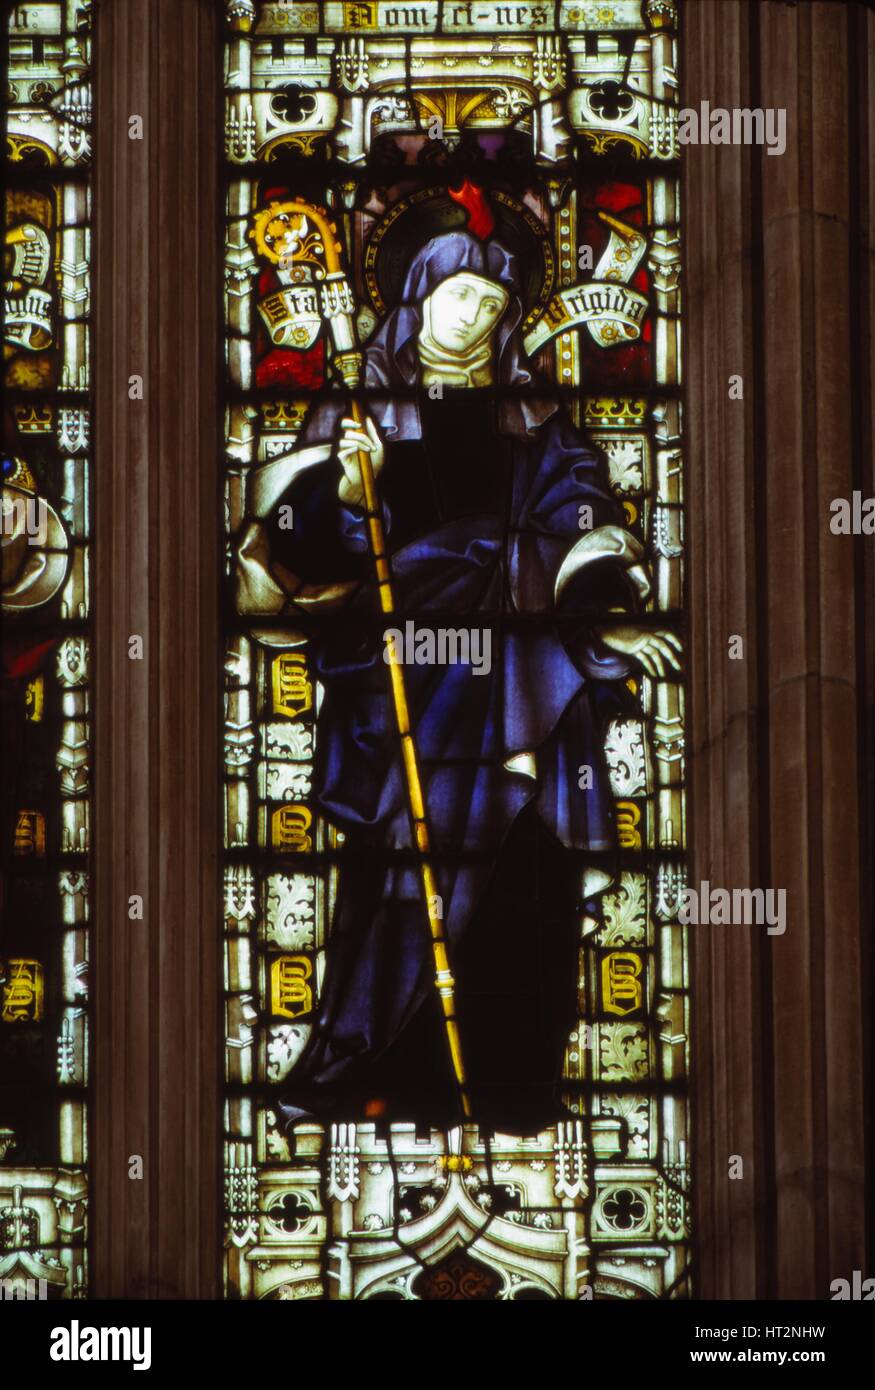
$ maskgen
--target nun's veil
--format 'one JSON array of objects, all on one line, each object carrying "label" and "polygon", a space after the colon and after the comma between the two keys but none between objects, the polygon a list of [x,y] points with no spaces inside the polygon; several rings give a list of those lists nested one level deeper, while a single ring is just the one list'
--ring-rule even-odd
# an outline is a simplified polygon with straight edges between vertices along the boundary
[{"label": "nun's veil", "polygon": [[[495,381],[501,388],[522,388],[521,396],[501,395],[498,418],[500,432],[528,437],[558,406],[543,390],[532,396],[523,393],[539,386],[533,369],[526,359],[520,331],[524,315],[515,255],[496,239],[481,240],[468,231],[454,231],[433,237],[415,254],[406,274],[400,305],[391,310],[366,349],[363,380],[367,388],[402,386],[404,394],[371,397],[367,405],[388,442],[421,438],[419,409],[410,392],[419,379],[417,341],[423,322],[423,302],[441,282],[464,270],[499,283],[510,297],[495,331],[496,366]],[[312,444],[332,437],[339,407],[327,402],[313,412],[306,428],[304,443]]]}]

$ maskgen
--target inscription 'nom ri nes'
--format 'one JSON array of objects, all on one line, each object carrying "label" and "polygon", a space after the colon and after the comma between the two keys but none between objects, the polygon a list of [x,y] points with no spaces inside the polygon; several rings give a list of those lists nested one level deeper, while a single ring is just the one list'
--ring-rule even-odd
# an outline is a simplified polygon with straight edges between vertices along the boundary
[{"label": "inscription 'nom ri nes'", "polygon": [[[550,23],[551,7],[547,5],[484,3],[480,0],[464,0],[464,3],[444,4],[442,17],[445,28],[460,27],[475,29],[501,26],[530,27],[546,26]],[[361,28],[430,28],[437,20],[437,7],[433,5],[383,5],[371,0],[361,0],[361,3],[344,3],[344,25],[350,29]]]}]

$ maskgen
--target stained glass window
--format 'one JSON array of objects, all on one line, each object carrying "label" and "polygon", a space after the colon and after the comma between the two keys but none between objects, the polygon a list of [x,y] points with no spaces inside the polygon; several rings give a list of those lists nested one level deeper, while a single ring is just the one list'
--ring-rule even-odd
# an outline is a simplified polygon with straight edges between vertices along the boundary
[{"label": "stained glass window", "polygon": [[3,312],[2,639],[2,828],[0,842],[0,1275],[5,1294],[71,1298],[86,1293],[88,1016],[87,1005],[89,875],[89,520],[90,0],[3,5],[7,94],[5,106],[5,282]]},{"label": "stained glass window", "polygon": [[688,964],[678,905],[685,863],[681,377],[676,5],[670,0],[570,4],[227,2],[226,68],[225,1063],[226,1293],[234,1299],[596,1299],[688,1297]]}]

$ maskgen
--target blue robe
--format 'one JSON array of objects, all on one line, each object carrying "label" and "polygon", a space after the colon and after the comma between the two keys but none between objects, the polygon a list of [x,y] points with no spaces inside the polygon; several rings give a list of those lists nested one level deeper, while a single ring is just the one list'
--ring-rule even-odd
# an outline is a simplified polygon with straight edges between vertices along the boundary
[{"label": "blue robe", "polygon": [[[574,1021],[574,951],[579,932],[581,857],[568,851],[612,851],[616,844],[602,733],[605,717],[627,706],[623,682],[635,664],[604,646],[592,629],[612,609],[632,610],[637,598],[625,560],[596,548],[571,567],[557,600],[557,577],[581,541],[581,506],[586,506],[589,536],[618,534],[624,526],[623,511],[607,490],[602,460],[543,388],[534,388],[516,336],[521,310],[508,254],[498,267],[475,239],[455,234],[438,238],[413,262],[402,307],[390,316],[367,355],[366,384],[379,391],[365,402],[385,439],[386,458],[379,485],[397,611],[390,622],[380,615],[363,511],[338,502],[339,466],[333,456],[297,476],[277,503],[294,506],[294,531],[267,523],[272,555],[284,569],[309,583],[358,580],[358,587],[342,618],[328,622],[313,643],[314,673],[325,689],[318,720],[314,797],[321,812],[347,836],[348,852],[327,950],[327,970],[312,1037],[290,1076],[286,1115],[351,1108],[395,1086],[415,1118],[445,1119],[448,1060],[435,1003],[431,949],[417,868],[403,859],[413,846],[383,638],[386,627],[475,627],[490,633],[491,670],[478,674],[472,664],[405,665],[405,675],[465,1046],[485,1061],[472,1082],[477,1108],[500,1127],[512,1127],[516,1110],[507,1100],[523,1070],[535,1101],[516,1118],[523,1129],[545,1119],[544,1097],[554,1093],[566,1040]],[[506,283],[513,294],[498,335],[499,382],[523,387],[523,396],[447,388],[441,401],[409,393],[416,380],[415,340],[421,299],[446,273],[478,268]],[[489,1016],[489,961],[477,958],[478,911],[483,941],[500,942],[501,877],[519,872],[517,903],[528,903],[519,921],[516,950],[546,926],[531,916],[557,921],[569,984],[561,1006],[543,1001],[545,1048],[516,1049],[479,1047],[478,1032],[506,1033],[501,1008]],[[343,405],[330,399],[313,411],[304,445],[337,439]],[[554,887],[526,897],[540,873],[523,862],[536,839]],[[413,1104],[396,1062],[415,1052],[420,1105]],[[592,786],[580,789],[580,768],[592,768]],[[558,979],[554,961],[543,979]],[[462,976],[466,959],[475,988]],[[509,1008],[519,1018],[521,995]]]}]

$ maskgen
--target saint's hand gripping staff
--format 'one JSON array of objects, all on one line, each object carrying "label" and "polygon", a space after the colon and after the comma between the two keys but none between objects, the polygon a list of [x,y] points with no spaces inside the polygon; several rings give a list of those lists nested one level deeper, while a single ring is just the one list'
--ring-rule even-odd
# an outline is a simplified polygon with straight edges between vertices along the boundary
[{"label": "saint's hand gripping staff", "polygon": [[[284,242],[277,261],[281,268],[312,265],[319,285],[319,313],[329,323],[336,367],[351,394],[359,386],[363,359],[356,340],[354,299],[340,260],[341,247],[334,226],[324,210],[299,200],[273,204],[261,217],[274,234],[272,249],[276,256],[278,242]],[[433,952],[435,985],[441,1005],[447,1041],[464,1117],[470,1118],[471,1111],[455,1009],[454,981],[450,968],[436,881],[430,860],[431,846],[417,753],[410,721],[403,666],[394,643],[389,640],[387,660],[391,677],[392,699],[401,748],[414,843],[420,855],[420,876]],[[384,614],[394,613],[394,600],[380,506],[369,453],[359,450],[357,455],[381,609]],[[316,306],[315,286],[293,286],[275,296],[278,315],[289,321],[294,342],[293,306],[282,301],[307,298],[307,319],[312,323]],[[349,408],[356,423],[364,426],[364,414],[353,394]]]}]

